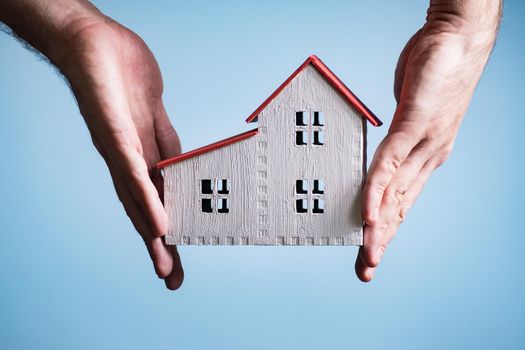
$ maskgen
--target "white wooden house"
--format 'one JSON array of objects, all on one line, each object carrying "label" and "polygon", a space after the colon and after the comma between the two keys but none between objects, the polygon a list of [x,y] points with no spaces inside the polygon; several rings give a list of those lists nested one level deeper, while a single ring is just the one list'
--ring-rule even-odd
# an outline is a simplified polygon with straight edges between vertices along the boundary
[{"label": "white wooden house", "polygon": [[166,238],[167,244],[220,245],[361,245],[363,232],[360,202],[366,166],[366,121],[377,127],[382,123],[316,56],[311,56],[258,108],[247,118],[247,122],[258,124],[255,129],[163,161],[158,164],[164,176],[164,201],[169,219],[169,231]]}]

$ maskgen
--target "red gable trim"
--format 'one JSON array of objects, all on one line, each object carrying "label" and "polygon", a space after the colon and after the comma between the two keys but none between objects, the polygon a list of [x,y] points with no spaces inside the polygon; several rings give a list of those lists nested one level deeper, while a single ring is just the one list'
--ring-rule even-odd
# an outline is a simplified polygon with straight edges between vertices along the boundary
[{"label": "red gable trim", "polygon": [[269,96],[245,121],[249,123],[255,120],[257,117],[268,105],[290,82],[294,78],[311,63],[345,99],[355,108],[373,125],[377,127],[382,125],[382,122],[360,101],[342,81],[315,55],[312,55],[282,84],[278,87],[276,91]]},{"label": "red gable trim", "polygon": [[176,156],[169,159],[164,160],[156,164],[158,170],[168,165],[188,159],[211,151],[243,140],[251,137],[257,134],[257,129],[253,129],[242,133],[211,144],[206,146],[201,147],[188,152],[182,153]]}]

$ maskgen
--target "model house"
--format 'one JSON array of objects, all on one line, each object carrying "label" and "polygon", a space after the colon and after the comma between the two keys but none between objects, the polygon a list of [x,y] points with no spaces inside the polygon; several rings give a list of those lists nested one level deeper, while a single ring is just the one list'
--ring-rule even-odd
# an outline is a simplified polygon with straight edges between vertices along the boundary
[{"label": "model house", "polygon": [[379,126],[381,122],[327,67],[318,57],[311,56],[267,99],[246,119],[256,127],[249,131],[163,161],[158,164],[164,176],[164,201],[169,219],[169,232],[166,238],[167,244],[223,245],[361,245],[363,232],[360,202],[366,167],[366,123]]}]

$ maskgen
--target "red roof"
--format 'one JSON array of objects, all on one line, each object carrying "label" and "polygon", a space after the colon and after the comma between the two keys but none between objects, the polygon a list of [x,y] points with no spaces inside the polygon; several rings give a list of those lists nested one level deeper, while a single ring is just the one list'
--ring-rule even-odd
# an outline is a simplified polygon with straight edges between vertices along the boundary
[{"label": "red roof", "polygon": [[[249,123],[255,121],[259,115],[268,105],[290,82],[295,77],[310,64],[314,66],[336,90],[374,126],[379,126],[383,124],[350,90],[317,56],[312,55],[282,84],[245,120]],[[252,130],[248,131],[191,151],[183,153],[171,158],[159,162],[156,166],[159,169],[171,164],[182,161],[213,150],[235,143],[253,136],[257,134],[257,128]]]},{"label": "red roof", "polygon": [[267,106],[289,83],[294,78],[311,63],[314,66],[336,90],[374,126],[381,126],[382,122],[363,104],[341,80],[315,55],[311,55],[286,81],[277,88],[277,90],[268,97],[246,120],[247,123],[255,121],[257,117]]},{"label": "red roof", "polygon": [[194,157],[201,154],[206,153],[219,148],[232,144],[251,137],[257,134],[258,129],[256,128],[228,138],[216,142],[193,150],[188,152],[182,153],[176,156],[162,161],[156,164],[156,168],[160,169],[168,165],[190,158]]}]

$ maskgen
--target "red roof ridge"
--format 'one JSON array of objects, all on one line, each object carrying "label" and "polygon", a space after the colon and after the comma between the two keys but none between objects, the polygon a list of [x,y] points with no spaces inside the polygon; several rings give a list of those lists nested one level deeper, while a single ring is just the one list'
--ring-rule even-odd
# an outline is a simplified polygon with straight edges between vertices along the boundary
[{"label": "red roof ridge", "polygon": [[206,153],[211,151],[243,140],[252,137],[258,133],[258,129],[257,128],[235,135],[202,147],[186,152],[180,154],[171,158],[158,162],[155,168],[160,169],[165,167],[168,165],[185,160],[186,159],[194,157],[198,155]]},{"label": "red roof ridge", "polygon": [[304,63],[269,96],[245,121],[249,123],[254,121],[257,117],[268,105],[290,82],[294,78],[311,63],[335,89],[374,126],[381,126],[382,122],[359,99],[316,55],[310,55]]}]

